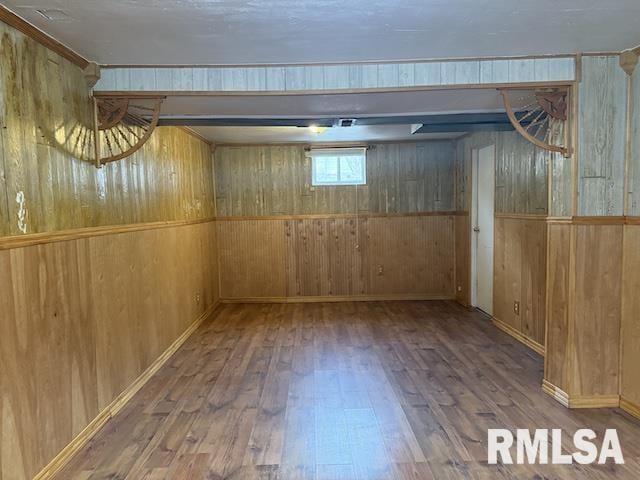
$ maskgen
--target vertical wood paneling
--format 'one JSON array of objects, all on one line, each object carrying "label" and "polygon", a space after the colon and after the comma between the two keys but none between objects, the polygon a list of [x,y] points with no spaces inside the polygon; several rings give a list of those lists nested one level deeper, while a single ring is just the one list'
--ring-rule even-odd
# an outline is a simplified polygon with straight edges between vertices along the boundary
[{"label": "vertical wood paneling", "polygon": [[438,211],[452,211],[454,207],[454,145],[450,142],[427,142],[423,143],[389,144],[376,145],[367,151],[367,186],[311,187],[311,163],[302,146],[281,145],[267,146],[229,146],[216,148],[215,159],[217,207],[219,216],[261,216],[309,214],[335,214],[363,212],[380,213],[404,213]]},{"label": "vertical wood paneling", "polygon": [[628,210],[627,215],[640,216],[640,74],[640,70],[637,66],[632,78],[631,102],[633,115],[631,119],[632,123],[631,128],[631,155],[628,175],[629,175],[628,185],[629,189]]},{"label": "vertical wood paneling", "polygon": [[[547,226],[544,219],[502,218],[498,216],[495,220],[494,265],[494,316],[532,340],[544,346],[546,282]],[[513,305],[516,301],[520,303],[520,312],[516,316]]]},{"label": "vertical wood paneling", "polygon": [[217,222],[221,276],[222,298],[249,298],[264,297],[424,295],[452,298],[454,294],[453,217],[448,215],[427,216],[348,218],[318,218],[270,220],[238,220]]},{"label": "vertical wood paneling", "polygon": [[623,215],[626,114],[626,74],[620,67],[617,55],[608,57],[584,57],[582,65],[582,80],[579,91],[579,99],[580,105],[578,118],[579,152],[579,214],[587,216],[602,215]]},{"label": "vertical wood paneling", "polygon": [[624,235],[624,252],[622,292],[622,332],[621,346],[622,350],[621,361],[621,396],[628,401],[632,402],[636,405],[640,405],[640,377],[638,373],[638,365],[640,365],[640,295],[637,294],[640,290],[640,225],[626,225]]},{"label": "vertical wood paneling", "polygon": [[193,322],[217,300],[217,266],[212,252],[216,251],[214,222],[92,237],[0,251],[0,363],[1,451],[0,478],[18,480],[31,478],[45,465],[146,369]]},{"label": "vertical wood paneling", "polygon": [[470,218],[468,214],[460,214],[455,216],[455,247],[455,275],[456,299],[464,305],[470,306],[471,302],[471,237]]},{"label": "vertical wood paneling", "polygon": [[24,196],[26,234],[87,227],[167,220],[195,219],[214,216],[212,163],[208,145],[183,131],[175,128],[158,128],[144,147],[127,159],[110,164],[99,170],[87,161],[92,142],[89,92],[82,72],[79,68],[17,31],[0,23],[2,54],[0,58],[0,202],[0,235],[22,234],[18,224],[19,205],[15,199],[20,191]]},{"label": "vertical wood paneling", "polygon": [[581,396],[617,395],[619,391],[619,363],[621,308],[622,252],[623,225],[576,225],[575,295],[574,332],[575,338],[571,393]]},{"label": "vertical wood paneling", "polygon": [[570,338],[571,320],[570,304],[572,295],[571,288],[572,284],[570,278],[573,274],[571,258],[571,232],[572,226],[568,224],[549,224],[548,228],[547,289],[547,326],[545,349],[545,380],[565,391],[569,391],[569,363],[571,354],[568,348]]},{"label": "vertical wood paneling", "polygon": [[287,246],[285,223],[279,220],[252,220],[250,221],[223,221],[217,223],[221,294],[222,298],[245,297],[286,297],[288,271],[286,262],[285,250]]},{"label": "vertical wood paneling", "polygon": [[[208,89],[212,91],[299,91],[410,87],[421,86],[460,86],[481,84],[573,81],[575,77],[575,57],[570,57],[460,60],[446,60],[440,61],[333,64],[302,66],[295,65],[267,67],[252,66],[242,67],[194,67],[148,68],[124,67],[106,68],[95,90],[111,91],[118,90],[149,91],[152,84],[160,91],[202,91],[201,84],[196,78],[210,78]],[[247,82],[248,79],[261,79],[257,82]]]}]

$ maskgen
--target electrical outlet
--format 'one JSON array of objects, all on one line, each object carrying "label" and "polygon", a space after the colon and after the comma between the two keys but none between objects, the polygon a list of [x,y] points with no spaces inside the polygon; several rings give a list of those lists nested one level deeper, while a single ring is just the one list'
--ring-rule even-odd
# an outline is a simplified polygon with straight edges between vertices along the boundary
[{"label": "electrical outlet", "polygon": [[197,304],[200,304],[201,298],[201,297],[200,293],[196,293],[195,296],[195,300]]},{"label": "electrical outlet", "polygon": [[520,302],[518,301],[514,301],[514,311],[515,315],[519,315],[520,311]]},{"label": "electrical outlet", "polygon": [[383,275],[384,269],[383,265],[378,265],[378,272],[377,270],[378,275]]},{"label": "electrical outlet", "polygon": [[462,286],[458,286],[457,289],[458,292],[462,292]]}]

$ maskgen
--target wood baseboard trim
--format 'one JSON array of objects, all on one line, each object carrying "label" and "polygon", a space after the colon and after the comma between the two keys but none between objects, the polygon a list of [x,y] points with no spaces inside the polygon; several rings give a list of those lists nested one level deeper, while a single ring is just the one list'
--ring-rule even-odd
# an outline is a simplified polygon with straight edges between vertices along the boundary
[{"label": "wood baseboard trim", "polygon": [[498,328],[504,332],[533,350],[540,355],[545,356],[545,347],[539,343],[531,339],[509,325],[495,317],[492,317],[492,323]]},{"label": "wood baseboard trim", "polygon": [[4,250],[16,248],[20,248],[42,244],[59,242],[101,236],[156,229],[190,225],[213,222],[217,219],[214,217],[207,217],[199,219],[170,221],[150,222],[134,224],[101,226],[99,227],[90,227],[52,232],[0,237],[0,250]]},{"label": "wood baseboard trim", "polygon": [[394,295],[374,295],[330,296],[303,296],[281,297],[242,297],[222,298],[220,302],[226,304],[257,303],[317,303],[379,301],[415,301],[438,300],[455,300],[454,296],[446,295],[408,294],[398,294]]},{"label": "wood baseboard trim", "polygon": [[[586,396],[571,396],[566,392],[545,379],[544,378],[541,389],[567,408],[574,409],[603,408],[609,408],[622,407],[622,400],[618,394],[610,395]],[[640,408],[636,407],[639,414],[640,414]]]},{"label": "wood baseboard trim", "polygon": [[569,395],[564,391],[558,387],[549,382],[545,379],[543,379],[542,386],[542,390],[553,398],[565,407],[569,408]]},{"label": "wood baseboard trim", "polygon": [[130,386],[117,397],[103,410],[65,447],[35,476],[33,480],[45,480],[53,478],[94,435],[114,416],[123,408],[126,404],[168,360],[206,319],[212,316],[221,305],[219,301],[214,303],[209,307],[130,385]]},{"label": "wood baseboard trim", "polygon": [[573,409],[594,408],[610,408],[619,407],[620,403],[620,399],[619,395],[602,395],[600,396],[595,396],[569,397],[569,408]]},{"label": "wood baseboard trim", "polygon": [[620,408],[636,418],[640,419],[640,405],[633,402],[621,396],[620,399]]}]

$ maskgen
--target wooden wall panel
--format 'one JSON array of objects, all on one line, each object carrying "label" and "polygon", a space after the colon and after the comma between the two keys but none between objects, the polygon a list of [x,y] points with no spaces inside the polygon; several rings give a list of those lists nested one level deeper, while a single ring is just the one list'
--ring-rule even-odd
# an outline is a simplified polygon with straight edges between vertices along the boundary
[{"label": "wooden wall panel", "polygon": [[[92,116],[88,89],[82,71],[75,65],[5,24],[0,22],[0,175],[0,235],[47,232],[87,227],[168,220],[194,219],[214,216],[213,172],[209,145],[179,129],[168,127],[158,128],[146,145],[132,156],[98,170],[87,161],[92,145],[90,128]],[[18,194],[24,195],[25,221],[22,229],[18,222],[20,205],[16,200]]]},{"label": "wooden wall panel", "polygon": [[103,69],[102,77],[96,86],[97,91],[134,91],[138,92],[161,91],[283,92],[351,90],[408,87],[474,85],[481,84],[573,81],[576,73],[575,56],[555,57],[496,59],[459,59],[412,62],[403,62],[301,65],[208,67],[113,67]]},{"label": "wooden wall panel", "polygon": [[285,235],[285,222],[281,220],[249,220],[245,221],[217,221],[221,298],[249,297],[285,297],[287,293],[287,272],[285,263],[287,242]]},{"label": "wooden wall panel", "polygon": [[453,216],[426,216],[424,217],[372,217],[368,222],[363,269],[368,283],[367,291],[371,294],[418,294],[454,296],[453,276],[454,272],[454,256],[452,248],[454,244]]},{"label": "wooden wall panel", "polygon": [[532,145],[516,132],[497,132],[493,133],[479,132],[465,137],[457,142],[456,175],[456,211],[469,211],[471,206],[472,161],[471,161],[472,149],[496,144],[496,175],[495,208],[496,213],[525,214],[546,214],[548,199],[547,189],[548,181],[547,174],[550,154]]},{"label": "wooden wall panel", "polygon": [[565,391],[569,390],[569,372],[570,353],[568,348],[572,318],[570,308],[572,289],[573,263],[571,259],[572,226],[568,224],[557,224],[553,223],[548,225],[547,291],[545,361],[545,380]]},{"label": "wooden wall panel", "polygon": [[[547,238],[547,225],[544,217],[531,219],[495,217],[494,271],[494,317],[513,328],[529,339],[544,346],[545,318]],[[520,311],[518,315],[513,311],[516,300],[520,305]]]},{"label": "wooden wall panel", "polygon": [[620,68],[618,56],[589,56],[582,59],[582,80],[579,91],[579,100],[580,104],[578,120],[579,164],[578,181],[579,197],[578,214],[583,216],[604,215],[623,215],[626,115],[626,87],[627,81],[625,72]]},{"label": "wooden wall panel", "polygon": [[241,220],[218,221],[218,234],[222,292],[222,298],[256,298],[354,296],[427,296],[454,298],[453,216],[447,215],[342,218],[338,217],[297,219]]},{"label": "wooden wall panel", "polygon": [[305,155],[304,147],[292,145],[252,146],[222,146],[215,149],[216,193],[218,216],[262,216],[312,214],[379,213],[402,213],[440,211],[452,211],[454,207],[454,147],[452,142],[434,142],[375,145],[367,151],[367,186],[345,186],[311,187],[311,162]]},{"label": "wooden wall panel", "polygon": [[630,130],[631,134],[631,155],[629,164],[628,179],[628,208],[627,215],[636,216],[640,216],[640,72],[640,68],[637,67],[632,77],[631,103],[632,114]]},{"label": "wooden wall panel", "polygon": [[575,339],[571,394],[579,396],[588,396],[592,397],[617,395],[619,390],[619,360],[621,309],[622,247],[623,225],[576,225],[575,294],[574,331]]},{"label": "wooden wall panel", "polygon": [[217,300],[217,266],[212,252],[216,251],[214,222],[210,222],[49,243],[0,251],[0,363],[1,369],[0,412],[1,451],[0,478],[18,480],[31,478],[43,467],[171,345],[201,314]]},{"label": "wooden wall panel", "polygon": [[454,227],[455,231],[455,273],[456,299],[464,305],[469,306],[471,302],[471,237],[470,218],[468,214],[460,214],[455,216],[455,223]]},{"label": "wooden wall panel", "polygon": [[366,239],[362,237],[367,232],[370,221],[366,219],[346,218],[327,218],[325,219],[305,219],[285,221],[285,229],[287,253],[287,296],[328,296],[335,295],[342,296],[361,295],[366,292],[363,278],[361,249],[367,244]]},{"label": "wooden wall panel", "polygon": [[640,292],[640,225],[626,225],[624,235],[624,255],[622,291],[622,325],[621,332],[622,336],[621,343],[622,352],[621,361],[621,396],[626,400],[633,403],[636,408],[640,407],[640,376],[637,371],[640,364],[640,296],[637,292]]}]

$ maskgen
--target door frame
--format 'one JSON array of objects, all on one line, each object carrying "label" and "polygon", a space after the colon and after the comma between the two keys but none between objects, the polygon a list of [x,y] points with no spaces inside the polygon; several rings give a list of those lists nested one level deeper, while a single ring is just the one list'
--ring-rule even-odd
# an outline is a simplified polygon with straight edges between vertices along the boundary
[{"label": "door frame", "polygon": [[[493,147],[494,163],[494,220],[495,218],[495,180],[497,153],[497,145],[495,139],[494,139],[471,146],[471,191],[469,223],[470,245],[470,302],[472,307],[478,308],[477,288],[478,284],[477,267],[477,237],[475,229],[477,225],[478,211],[478,192],[476,187],[478,176],[478,170],[479,154],[480,150],[489,147]],[[493,266],[493,273],[492,284],[495,277],[495,219],[493,225],[493,246],[492,250],[493,256],[492,260]],[[491,295],[492,311],[493,311],[495,293]]]}]

